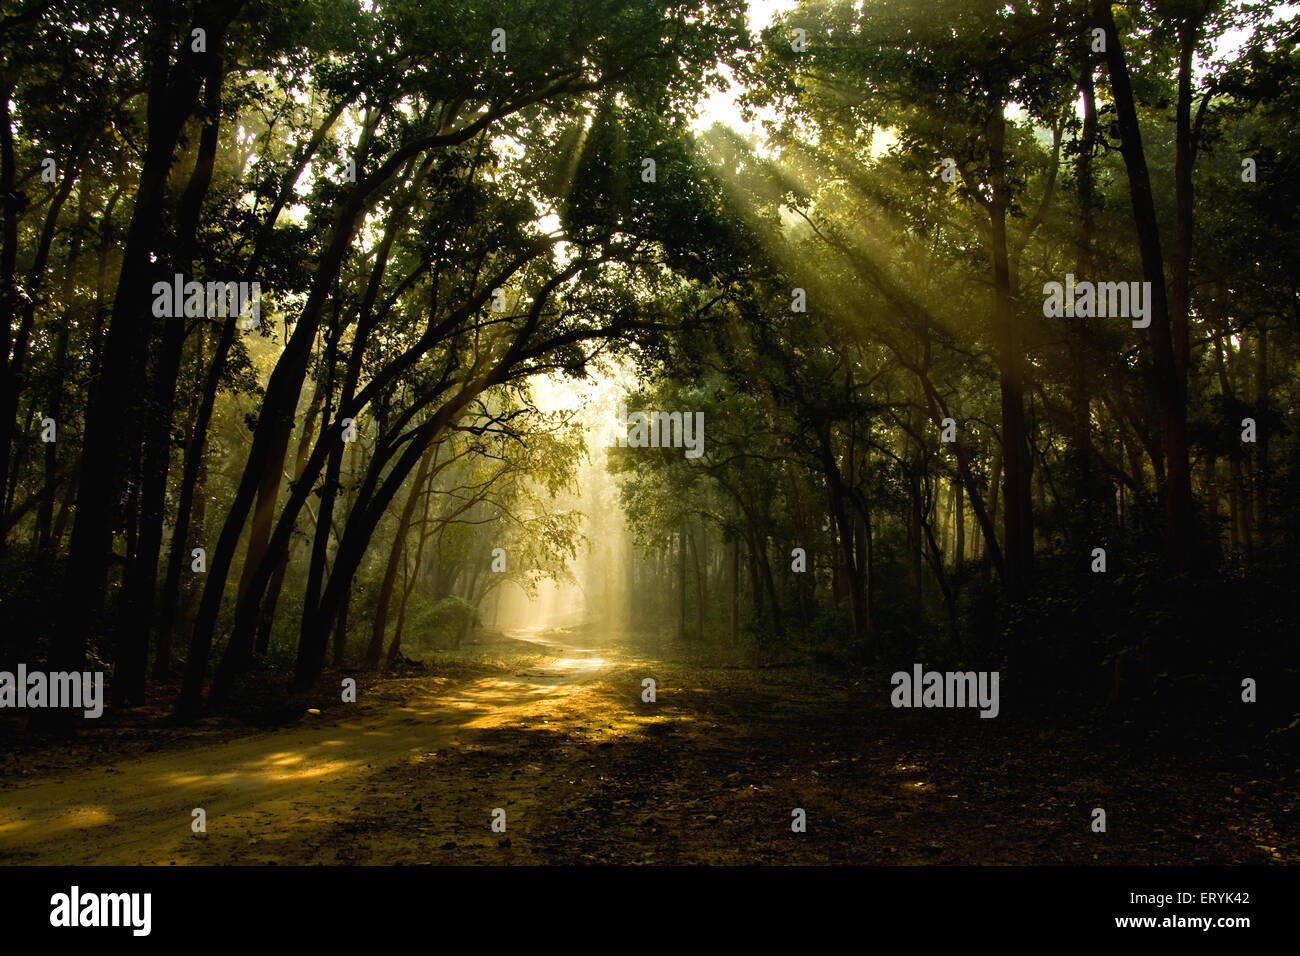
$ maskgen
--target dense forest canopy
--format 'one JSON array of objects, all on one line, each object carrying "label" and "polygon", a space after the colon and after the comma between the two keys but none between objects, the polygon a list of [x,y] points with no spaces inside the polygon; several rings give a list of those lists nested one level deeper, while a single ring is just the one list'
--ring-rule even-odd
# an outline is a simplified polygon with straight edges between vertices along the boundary
[{"label": "dense forest canopy", "polygon": [[[535,594],[542,580],[580,581],[590,612],[694,641],[803,653],[834,668],[923,661],[1006,668],[1025,702],[1043,694],[1088,708],[1121,702],[1135,680],[1173,707],[1262,673],[1295,686],[1284,638],[1294,624],[1297,541],[1300,197],[1300,20],[1291,6],[1217,0],[986,2],[982,0],[825,0],[747,10],[743,2],[560,0],[117,2],[32,0],[0,3],[0,335],[1,662],[46,661],[53,670],[108,669],[114,707],[138,706],[166,685],[183,717],[223,704],[249,669],[292,664],[295,686],[312,688],[328,664],[378,667],[403,655],[403,641],[458,640],[514,590]],[[594,382],[600,398],[570,407],[538,396]],[[727,126],[701,112],[729,90],[739,111]],[[1281,690],[1260,711],[1272,728],[1291,720]],[[646,414],[659,446],[625,439]]]}]

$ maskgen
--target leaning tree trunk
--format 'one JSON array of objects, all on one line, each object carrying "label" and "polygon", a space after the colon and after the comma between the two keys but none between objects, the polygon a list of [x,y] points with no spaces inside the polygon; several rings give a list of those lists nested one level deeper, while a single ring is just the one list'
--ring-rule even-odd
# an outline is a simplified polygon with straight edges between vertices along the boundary
[{"label": "leaning tree trunk", "polygon": [[371,668],[377,666],[382,651],[389,607],[397,578],[398,565],[405,555],[406,541],[415,507],[422,495],[428,501],[428,496],[424,487],[429,465],[436,445],[431,444],[421,459],[419,467],[400,516],[394,540],[380,588],[372,628],[372,635],[365,659],[365,666]]},{"label": "leaning tree trunk", "polygon": [[[1093,15],[1108,35],[1106,53],[1114,103],[1145,280],[1151,284],[1150,319],[1149,329],[1154,369],[1154,385],[1163,423],[1166,464],[1166,551],[1175,570],[1189,570],[1193,557],[1191,548],[1193,509],[1191,492],[1186,413],[1186,379],[1180,372],[1164,270],[1164,260],[1152,190],[1127,63],[1109,0],[1093,0]],[[1184,150],[1183,122],[1178,123],[1176,151]],[[1190,201],[1190,185],[1178,191],[1176,202]],[[1191,227],[1180,218],[1191,212],[1179,209],[1180,230]],[[1178,175],[1190,175],[1190,156]],[[1179,320],[1185,332],[1186,315]]]}]

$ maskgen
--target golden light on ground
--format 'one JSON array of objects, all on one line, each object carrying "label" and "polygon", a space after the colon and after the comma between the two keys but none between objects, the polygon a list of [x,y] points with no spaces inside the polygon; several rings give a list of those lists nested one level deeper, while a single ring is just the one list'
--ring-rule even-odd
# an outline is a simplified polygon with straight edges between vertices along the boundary
[{"label": "golden light on ground", "polygon": [[18,814],[9,814],[7,819],[0,817],[0,836],[23,832],[30,828],[38,828],[44,835],[54,835],[64,831],[82,829],[88,829],[111,823],[117,818],[103,806],[88,806],[72,809],[54,819],[37,819]]},{"label": "golden light on ground", "polygon": [[551,666],[563,670],[570,670],[601,666],[605,661],[601,658],[563,658],[553,662]]}]

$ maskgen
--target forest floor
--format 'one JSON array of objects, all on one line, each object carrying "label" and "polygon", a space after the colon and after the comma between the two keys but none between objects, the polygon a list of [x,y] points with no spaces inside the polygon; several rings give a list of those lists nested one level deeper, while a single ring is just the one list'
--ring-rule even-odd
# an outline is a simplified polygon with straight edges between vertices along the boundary
[{"label": "forest floor", "polygon": [[[1140,754],[1097,731],[1044,729],[979,718],[976,711],[893,710],[875,682],[831,677],[797,666],[708,665],[678,654],[652,654],[552,632],[483,644],[476,660],[442,661],[425,673],[362,680],[357,704],[333,703],[271,731],[213,720],[194,728],[165,728],[159,720],[53,748],[5,748],[0,764],[0,864],[690,864],[882,863],[887,864],[1264,864],[1300,861],[1297,796],[1284,777],[1256,780],[1221,763]],[[1107,809],[1107,833],[1089,829],[1093,807]],[[206,813],[206,833],[191,832],[193,809]],[[806,813],[806,833],[791,832],[793,809]],[[656,680],[656,702],[642,701],[643,679]],[[506,832],[491,829],[494,809],[505,810]]]}]

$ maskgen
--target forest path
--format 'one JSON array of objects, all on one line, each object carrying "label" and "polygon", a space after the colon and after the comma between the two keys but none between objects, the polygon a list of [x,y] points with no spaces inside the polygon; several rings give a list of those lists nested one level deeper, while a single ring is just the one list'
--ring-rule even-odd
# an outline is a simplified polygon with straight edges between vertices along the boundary
[{"label": "forest path", "polygon": [[[1031,721],[982,720],[972,710],[898,710],[890,706],[888,675],[834,675],[800,666],[750,666],[704,659],[700,649],[603,633],[534,629],[468,641],[462,659],[362,683],[358,704],[333,703],[283,729],[219,738],[231,725],[195,728],[179,738],[167,727],[167,753],[134,749],[108,756],[88,738],[76,749],[12,759],[0,789],[0,864],[694,864],[1093,864],[1280,863],[1300,860],[1294,825],[1295,790],[1285,773],[1259,779],[1177,747],[1158,755],[1128,747],[1110,728],[1047,727]],[[1099,804],[1118,822],[1105,836],[1090,832],[1088,810]],[[191,810],[206,810],[207,832],[191,833]],[[490,826],[497,808],[508,817],[505,833]],[[805,811],[806,832],[792,829],[795,810]],[[656,700],[647,699],[646,678],[655,680]]]},{"label": "forest path", "polygon": [[[291,728],[134,760],[115,758],[79,772],[58,774],[58,778],[0,789],[0,863],[121,865],[211,862],[208,841],[219,840],[225,862],[238,861],[237,842],[256,863],[259,843],[291,831],[307,838],[338,823],[375,788],[370,784],[379,774],[436,751],[459,746],[464,738],[485,729],[542,716],[560,699],[595,678],[608,664],[598,653],[533,632],[520,637],[545,649],[546,660],[504,674],[440,687],[425,679],[398,682],[412,693],[385,693],[386,684],[357,706],[354,716],[307,716]],[[191,829],[194,808],[206,811],[207,833],[195,835]]]}]

